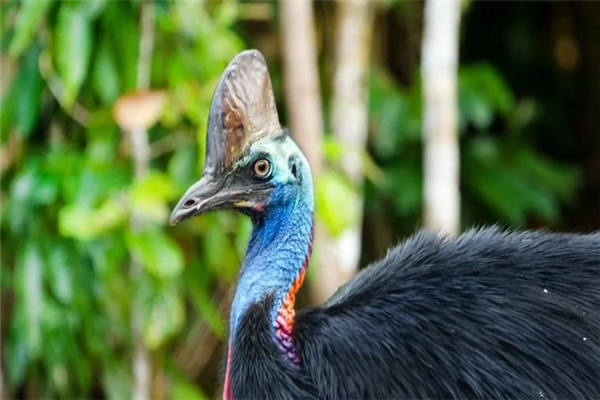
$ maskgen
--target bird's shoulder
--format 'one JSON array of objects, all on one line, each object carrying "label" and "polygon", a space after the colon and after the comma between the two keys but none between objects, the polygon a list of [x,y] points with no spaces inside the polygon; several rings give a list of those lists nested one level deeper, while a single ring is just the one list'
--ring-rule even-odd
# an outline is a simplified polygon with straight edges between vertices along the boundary
[{"label": "bird's shoulder", "polygon": [[[396,295],[411,293],[417,289],[422,290],[432,286],[436,288],[456,287],[468,292],[480,290],[483,284],[495,285],[500,284],[514,285],[538,280],[537,284],[551,283],[566,272],[575,273],[574,279],[586,280],[589,276],[597,276],[600,280],[600,231],[586,235],[529,231],[518,232],[504,231],[496,227],[469,230],[457,238],[448,238],[423,230],[388,251],[385,257],[368,266],[350,281],[339,288],[336,292],[320,309],[352,306],[363,307],[372,302],[386,301]],[[463,287],[467,283],[473,283],[475,287]]]},{"label": "bird's shoulder", "polygon": [[[576,235],[528,232],[512,233],[493,228],[470,231],[453,240],[422,232],[389,251],[386,257],[363,270],[351,281],[342,287],[322,306],[302,311],[296,316],[295,331],[297,343],[311,381],[326,382],[324,397],[350,397],[377,398],[392,393],[408,397],[421,397],[425,394],[438,397],[469,397],[514,395],[531,396],[538,389],[530,382],[546,380],[552,385],[551,374],[561,375],[558,367],[544,362],[551,359],[566,362],[576,354],[584,364],[594,366],[600,359],[575,349],[573,338],[600,333],[600,238],[600,234]],[[541,367],[546,375],[524,380],[518,373]],[[549,341],[561,349],[546,357],[542,355]],[[556,323],[551,330],[547,322],[557,318],[568,319],[569,324]],[[557,387],[555,394],[585,393]],[[528,353],[512,360],[504,358],[521,352]],[[493,388],[503,388],[509,391],[501,394]],[[375,381],[382,385],[368,384]]]}]

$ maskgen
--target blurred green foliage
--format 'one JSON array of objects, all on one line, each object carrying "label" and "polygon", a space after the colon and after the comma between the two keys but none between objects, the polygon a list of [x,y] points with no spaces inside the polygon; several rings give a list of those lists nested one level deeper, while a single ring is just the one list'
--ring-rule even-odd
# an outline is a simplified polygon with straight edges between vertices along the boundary
[{"label": "blurred green foliage", "polygon": [[[125,94],[135,91],[138,72],[141,2],[135,1],[86,0],[62,2],[47,0],[1,1],[1,44],[3,75],[0,136],[3,154],[1,192],[1,283],[3,294],[3,371],[11,392],[22,397],[103,397],[123,399],[131,397],[132,313],[141,321],[143,342],[151,351],[154,369],[164,372],[168,380],[168,398],[205,398],[215,391],[216,372],[201,387],[196,383],[208,360],[199,361],[198,352],[213,352],[225,332],[223,310],[244,251],[251,222],[230,213],[210,214],[173,228],[166,227],[170,206],[200,174],[207,114],[213,90],[224,67],[236,53],[246,47],[237,25],[241,5],[237,2],[153,1],[156,35],[151,64],[151,87],[165,91],[167,100],[159,123],[150,130],[151,171],[139,181],[133,178],[130,136],[119,129],[111,116],[114,103]],[[536,102],[517,98],[498,70],[487,64],[461,66],[459,88],[463,214],[463,226],[492,222],[511,225],[558,221],[561,207],[571,199],[578,181],[577,170],[547,159],[529,140],[529,123],[536,115]],[[367,213],[383,213],[387,225],[410,232],[419,224],[422,199],[421,136],[421,87],[418,78],[410,85],[401,87],[383,66],[374,66],[370,76],[370,152],[364,155]],[[316,181],[317,216],[333,236],[355,222],[360,192],[334,168],[327,169]],[[346,149],[327,136],[324,148],[331,166]],[[129,224],[134,211],[147,221],[143,229],[133,232]],[[132,275],[130,266],[132,257],[144,267],[140,276]],[[272,68],[274,85],[281,81],[279,68]]]},{"label": "blurred green foliage", "polygon": [[[14,301],[8,331],[2,345],[7,384],[17,394],[26,385],[40,397],[88,397],[98,392],[113,398],[128,398],[131,394],[131,311],[139,314],[144,342],[154,355],[165,353],[173,392],[194,398],[198,391],[168,358],[181,351],[176,345],[199,330],[210,330],[220,338],[224,333],[223,320],[213,297],[217,287],[225,294],[242,256],[249,223],[229,214],[215,214],[176,228],[166,228],[170,205],[199,175],[198,157],[203,146],[206,113],[215,84],[227,62],[245,46],[230,27],[237,17],[234,3],[154,2],[156,38],[152,60],[152,87],[167,89],[168,104],[160,124],[150,131],[152,157],[150,173],[141,180],[133,182],[129,137],[112,121],[111,108],[120,95],[135,90],[139,45],[140,2],[97,1],[30,1],[2,2],[3,67],[13,76],[2,96],[2,144],[16,143],[19,148],[2,178],[2,288],[13,291]],[[132,233],[128,223],[134,210],[148,222],[142,231]],[[130,280],[130,256],[139,261],[145,270],[137,280]]]},{"label": "blurred green foliage", "polygon": [[[578,170],[571,166],[555,162],[542,154],[529,139],[528,125],[536,116],[536,103],[527,99],[517,101],[506,81],[492,65],[482,63],[460,67],[458,85],[459,123],[461,162],[462,227],[489,223],[525,227],[533,221],[546,224],[556,223],[561,215],[561,208],[572,199],[578,184]],[[423,186],[421,132],[422,109],[421,84],[419,78],[408,88],[399,87],[384,71],[375,70],[371,77],[370,122],[374,132],[372,147],[378,163],[385,173],[384,183],[367,192],[371,198],[365,203],[376,205],[381,192],[390,202],[397,217],[418,220],[421,214]]]}]

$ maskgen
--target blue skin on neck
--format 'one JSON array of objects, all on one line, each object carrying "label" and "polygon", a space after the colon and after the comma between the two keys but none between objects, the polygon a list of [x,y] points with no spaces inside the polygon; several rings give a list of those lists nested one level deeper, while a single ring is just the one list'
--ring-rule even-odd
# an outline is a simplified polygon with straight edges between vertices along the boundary
[{"label": "blue skin on neck", "polygon": [[310,171],[304,163],[300,162],[298,181],[289,179],[289,173],[277,182],[278,176],[274,175],[275,186],[262,216],[255,221],[244,261],[241,270],[231,311],[230,328],[230,342],[233,343],[241,318],[250,306],[262,300],[269,294],[274,294],[275,299],[270,321],[274,322],[282,305],[283,300],[299,273],[307,257],[312,240],[313,212],[313,192]]}]

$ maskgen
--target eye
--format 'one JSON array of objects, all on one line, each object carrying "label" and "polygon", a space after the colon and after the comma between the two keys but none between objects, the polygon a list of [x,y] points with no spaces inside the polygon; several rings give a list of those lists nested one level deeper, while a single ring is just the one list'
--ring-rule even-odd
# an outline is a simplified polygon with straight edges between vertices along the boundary
[{"label": "eye", "polygon": [[269,161],[266,159],[259,159],[254,163],[253,168],[254,173],[256,177],[260,178],[264,178],[268,176],[271,170],[271,166]]}]

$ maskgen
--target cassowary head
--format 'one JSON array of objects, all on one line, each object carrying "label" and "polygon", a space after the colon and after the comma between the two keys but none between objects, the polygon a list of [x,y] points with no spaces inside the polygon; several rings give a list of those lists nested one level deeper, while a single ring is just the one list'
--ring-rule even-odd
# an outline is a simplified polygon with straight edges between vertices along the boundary
[{"label": "cassowary head", "polygon": [[201,179],[190,187],[173,210],[170,220],[171,224],[215,209],[236,209],[251,215],[288,202],[300,189],[302,181],[310,183],[310,173],[306,160],[296,145],[281,128],[276,107],[267,65],[261,53],[255,50],[249,50],[241,53],[234,58],[225,70],[213,96],[207,128],[207,145],[204,171]]}]

